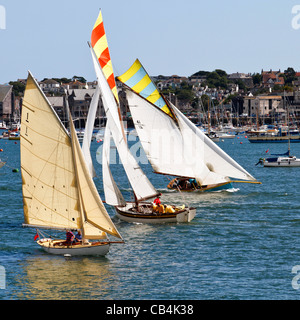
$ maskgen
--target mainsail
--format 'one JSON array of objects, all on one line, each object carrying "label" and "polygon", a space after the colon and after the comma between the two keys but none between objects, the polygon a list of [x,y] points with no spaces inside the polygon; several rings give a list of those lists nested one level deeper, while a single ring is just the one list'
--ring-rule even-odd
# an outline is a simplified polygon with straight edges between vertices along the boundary
[{"label": "mainsail", "polygon": [[[175,118],[168,116],[164,110],[142,95],[143,91],[143,80],[135,84],[137,64],[137,60],[128,71],[117,79],[125,84],[127,88],[126,93],[132,117],[143,148],[155,172],[160,173],[183,177],[196,178],[200,185],[209,185],[229,182],[231,178],[250,181],[257,181],[251,175],[211,140],[173,105],[168,102],[168,108],[175,117]],[[140,67],[138,74],[146,73],[146,71],[139,71],[143,68],[139,62]],[[160,96],[159,100],[164,97]],[[138,92],[135,88],[139,88]]]},{"label": "mainsail", "polygon": [[107,233],[117,237],[122,238],[108,215],[90,175],[83,156],[70,115],[70,122],[71,138],[49,102],[29,71],[22,109],[21,142],[21,165],[24,214],[25,224],[37,227],[60,229],[82,229],[84,237],[88,239],[100,239]]}]

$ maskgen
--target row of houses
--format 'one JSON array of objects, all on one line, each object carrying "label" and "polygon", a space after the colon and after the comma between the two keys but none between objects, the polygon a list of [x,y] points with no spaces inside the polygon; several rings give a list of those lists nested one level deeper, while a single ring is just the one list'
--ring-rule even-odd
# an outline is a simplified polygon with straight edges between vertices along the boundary
[{"label": "row of houses", "polygon": [[[248,93],[240,92],[238,84],[232,82],[227,90],[223,90],[201,86],[207,77],[203,76],[187,78],[174,75],[170,77],[159,76],[154,78],[160,91],[166,87],[180,87],[183,82],[192,84],[195,95],[199,97],[204,94],[221,101],[230,94],[236,94],[231,105],[233,112],[240,116],[247,116],[252,117],[255,115],[262,117],[273,115],[284,115],[285,111],[284,104],[284,100],[282,95],[267,94],[254,96]],[[64,84],[52,79],[47,79],[38,83],[47,96],[51,104],[55,109],[64,123],[67,119],[66,106],[69,105],[73,117],[77,123],[76,127],[83,127],[86,119],[91,101],[96,90],[97,81],[84,83],[77,80]],[[22,98],[14,96],[11,85],[0,85],[0,119],[9,122],[15,121],[20,115],[20,111],[22,103]],[[284,85],[284,80],[280,71],[262,71],[262,86],[272,88],[277,84]],[[288,100],[294,113],[300,118],[300,91],[297,87],[294,91],[288,94]],[[120,98],[123,117],[128,116],[128,107],[126,97],[122,89],[121,84],[117,82]],[[251,86],[253,82],[251,74],[235,73],[228,76],[230,80],[235,80],[239,79]],[[104,118],[104,110],[100,99],[98,108],[96,125],[100,126]],[[300,83],[300,73],[296,73],[296,79],[295,84]],[[178,105],[184,110],[189,110],[192,108]],[[172,96],[173,101],[175,104],[178,102],[176,98]],[[19,79],[18,81],[26,83],[26,80]]]}]

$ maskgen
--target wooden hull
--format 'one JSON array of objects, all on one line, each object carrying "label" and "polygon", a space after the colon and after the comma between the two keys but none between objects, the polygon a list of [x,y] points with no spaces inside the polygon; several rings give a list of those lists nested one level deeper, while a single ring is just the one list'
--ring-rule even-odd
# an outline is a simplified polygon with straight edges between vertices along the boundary
[{"label": "wooden hull", "polygon": [[154,213],[152,210],[152,203],[140,203],[141,210],[145,208],[144,212],[138,212],[134,209],[135,203],[128,202],[125,207],[115,207],[116,211],[116,216],[120,219],[127,222],[140,223],[149,223],[153,224],[168,223],[175,223],[180,222],[184,223],[189,222],[194,219],[196,212],[196,208],[185,208],[180,210],[176,210],[175,213]]},{"label": "wooden hull", "polygon": [[98,255],[102,256],[106,255],[109,251],[110,242],[100,242],[87,244],[73,245],[69,246],[63,245],[64,240],[42,239],[36,242],[48,253],[58,255],[84,256],[87,255]]},{"label": "wooden hull", "polygon": [[185,188],[183,187],[179,189],[178,188],[173,186],[174,184],[174,180],[176,179],[174,179],[168,184],[167,188],[171,190],[175,190],[185,192],[201,192],[214,191],[218,191],[232,188],[232,185],[230,181],[228,182],[218,184],[210,185],[194,188]]}]

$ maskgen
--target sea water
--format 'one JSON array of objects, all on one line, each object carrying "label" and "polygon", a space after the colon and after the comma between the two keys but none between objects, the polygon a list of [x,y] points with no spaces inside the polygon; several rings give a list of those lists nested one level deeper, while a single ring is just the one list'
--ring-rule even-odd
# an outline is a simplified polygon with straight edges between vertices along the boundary
[{"label": "sea water", "polygon": [[[108,212],[126,243],[112,245],[109,254],[104,257],[68,257],[45,254],[34,241],[35,229],[22,228],[23,216],[21,172],[12,172],[15,168],[20,169],[20,160],[19,141],[0,140],[0,158],[7,161],[7,165],[0,169],[0,278],[0,299],[20,300],[51,299],[146,300],[210,300],[249,299],[253,300],[268,299],[299,299],[300,291],[298,282],[300,266],[300,182],[300,168],[265,168],[255,165],[260,157],[264,157],[271,153],[284,153],[288,147],[283,144],[251,144],[244,136],[218,142],[219,146],[262,183],[261,185],[247,184],[234,184],[233,190],[204,193],[181,193],[169,191],[166,187],[170,180],[166,176],[154,174],[149,163],[141,165],[152,183],[162,194],[162,202],[169,203],[184,204],[196,207],[197,211],[195,219],[189,223],[154,225],[126,223],[116,219],[114,210],[107,205]],[[102,143],[94,141],[91,148],[93,159],[98,176],[94,181],[103,200],[103,189],[101,179],[101,166],[98,162]],[[131,198],[130,188],[121,165],[117,163],[111,167],[117,182],[127,199]],[[293,143],[291,152],[300,158],[300,144]]]}]

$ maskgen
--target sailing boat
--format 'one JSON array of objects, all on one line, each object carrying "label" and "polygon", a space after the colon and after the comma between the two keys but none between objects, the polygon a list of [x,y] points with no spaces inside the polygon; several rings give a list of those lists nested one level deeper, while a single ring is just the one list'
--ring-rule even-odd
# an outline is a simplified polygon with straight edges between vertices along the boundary
[{"label": "sailing boat", "polygon": [[0,168],[2,168],[6,163],[7,162],[3,162],[0,158]]},{"label": "sailing boat", "polygon": [[[168,185],[169,189],[185,191],[199,191],[216,190],[231,187],[231,182],[237,182],[260,183],[212,141],[171,103],[166,100],[159,92],[146,71],[138,59],[123,75],[117,78],[124,84],[129,107],[132,117],[143,148],[153,168],[155,173],[167,175],[176,176]],[[231,180],[231,178],[238,179],[240,180]]]},{"label": "sailing boat", "polygon": [[[287,115],[288,135],[288,150],[286,153],[282,154],[272,154],[277,157],[264,158],[260,158],[258,163],[255,165],[261,164],[265,167],[300,167],[300,159],[297,159],[296,156],[292,156],[291,154],[290,145],[291,141],[289,119],[289,109],[287,105]],[[284,102],[286,101],[285,94],[284,92]]]},{"label": "sailing boat", "polygon": [[208,117],[208,125],[207,132],[205,132],[205,135],[211,139],[211,140],[215,142],[219,142],[219,137],[217,133],[211,130],[211,115],[210,108],[211,100],[212,99],[208,98],[208,109],[207,113]]},{"label": "sailing boat", "polygon": [[[102,13],[100,12],[92,33],[90,48],[93,62],[98,81],[98,85],[101,91],[101,96],[107,118],[103,149],[103,163],[102,167],[103,173],[103,183],[106,203],[115,207],[117,216],[122,220],[129,222],[153,223],[176,222],[190,222],[194,217],[196,212],[196,208],[170,206],[161,212],[156,212],[151,202],[147,202],[146,200],[156,197],[160,194],[153,186],[138,164],[136,160],[130,152],[127,143],[126,136],[122,122],[114,76],[105,33],[103,25]],[[110,143],[110,134],[112,136],[124,168],[126,174],[134,193],[134,201],[126,201],[116,184],[113,178],[109,165]]]},{"label": "sailing boat", "polygon": [[[37,228],[37,243],[47,252],[52,254],[91,255],[107,255],[111,243],[123,243],[122,238],[109,216],[101,200],[87,168],[76,133],[71,116],[69,115],[71,136],[69,135],[56,113],[30,72],[29,71],[22,109],[21,142],[21,164],[24,218],[25,222],[23,226]],[[42,238],[43,234],[40,229],[71,230],[81,230],[83,237],[82,242],[77,244],[69,243],[62,239]],[[120,241],[109,241],[107,233],[122,240]]]}]

